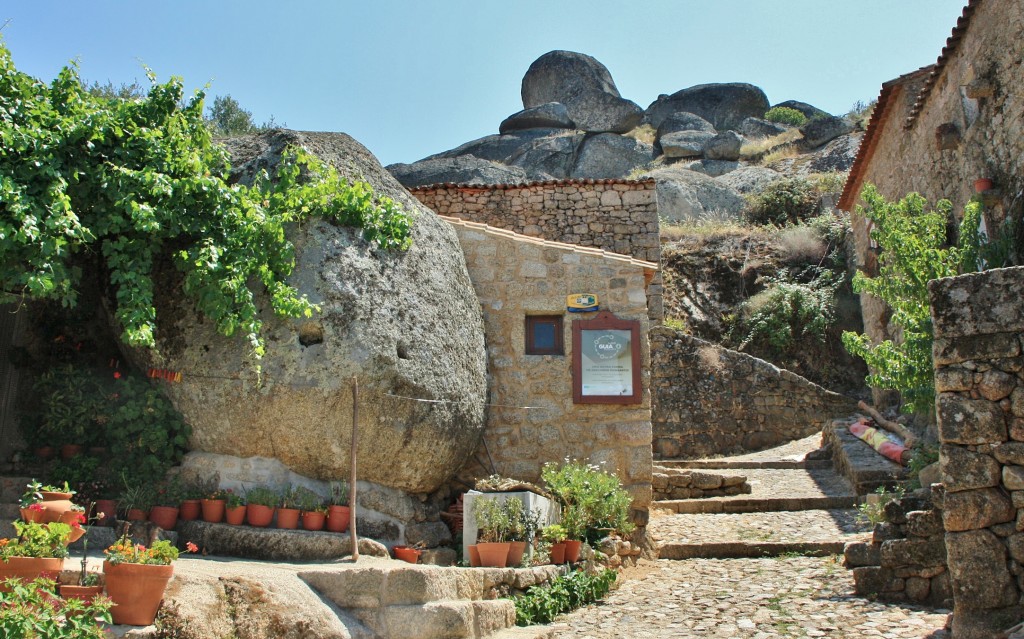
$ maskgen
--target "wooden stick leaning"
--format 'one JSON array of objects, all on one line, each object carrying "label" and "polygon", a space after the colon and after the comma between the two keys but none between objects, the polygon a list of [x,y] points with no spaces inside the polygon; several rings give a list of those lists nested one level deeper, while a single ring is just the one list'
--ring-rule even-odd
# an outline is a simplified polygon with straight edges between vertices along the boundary
[{"label": "wooden stick leaning", "polygon": [[357,483],[356,475],[358,420],[358,381],[354,375],[353,380],[353,418],[351,442],[350,473],[350,493],[349,497],[350,519],[350,527],[352,543],[352,556],[354,562],[359,560],[359,546],[357,532]]},{"label": "wooden stick leaning", "polygon": [[858,401],[858,407],[869,415],[876,423],[880,427],[901,437],[904,441],[904,446],[911,448],[916,443],[917,437],[910,431],[901,424],[886,419],[875,409],[863,401]]}]

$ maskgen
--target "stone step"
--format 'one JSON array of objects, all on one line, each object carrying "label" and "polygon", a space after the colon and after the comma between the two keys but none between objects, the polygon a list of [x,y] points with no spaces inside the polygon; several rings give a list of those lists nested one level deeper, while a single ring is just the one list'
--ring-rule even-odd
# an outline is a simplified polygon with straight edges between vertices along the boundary
[{"label": "stone step", "polygon": [[901,485],[905,486],[909,484],[908,469],[882,456],[870,446],[857,438],[848,431],[848,426],[854,419],[837,419],[823,429],[823,439],[831,445],[836,471],[847,479],[859,495],[867,495],[881,487],[890,488]]},{"label": "stone step", "polygon": [[775,556],[788,553],[811,554],[840,554],[847,542],[870,539],[869,528],[857,519],[857,512],[851,508],[826,510],[670,515],[655,517],[649,525],[649,531],[656,541],[662,559],[728,558]]},{"label": "stone step", "polygon": [[659,501],[655,502],[658,507],[682,513],[764,512],[769,511],[826,509],[833,508],[850,508],[856,504],[857,496],[848,481],[831,470],[807,469],[746,469],[742,472],[751,488],[751,493],[731,496]]},{"label": "stone step", "polygon": [[556,631],[558,627],[554,625],[535,625],[526,627],[514,626],[497,632],[490,636],[489,639],[550,639],[555,636]]},{"label": "stone step", "polygon": [[832,468],[832,462],[828,460],[786,459],[773,459],[751,460],[723,458],[723,459],[681,460],[660,460],[655,462],[655,466],[662,466],[670,468],[714,470],[739,469],[816,469],[823,470]]}]

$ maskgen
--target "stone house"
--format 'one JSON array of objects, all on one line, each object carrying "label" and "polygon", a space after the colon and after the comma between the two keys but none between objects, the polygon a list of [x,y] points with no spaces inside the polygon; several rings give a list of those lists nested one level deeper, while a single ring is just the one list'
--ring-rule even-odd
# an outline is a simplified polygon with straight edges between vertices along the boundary
[{"label": "stone house", "polygon": [[[900,199],[910,192],[918,192],[932,204],[941,198],[949,200],[957,214],[975,194],[975,179],[991,178],[992,186],[980,194],[985,205],[984,226],[992,234],[1009,218],[1020,220],[1024,204],[1024,71],[1020,66],[1024,55],[1024,3],[1020,0],[969,0],[936,62],[883,84],[866,133],[839,202],[839,209],[854,212],[864,185],[873,183],[888,200]],[[877,342],[891,337],[886,307],[869,296],[861,296],[865,331]],[[857,267],[871,274],[876,267],[875,250],[870,244],[867,220],[854,214],[853,223]]]}]

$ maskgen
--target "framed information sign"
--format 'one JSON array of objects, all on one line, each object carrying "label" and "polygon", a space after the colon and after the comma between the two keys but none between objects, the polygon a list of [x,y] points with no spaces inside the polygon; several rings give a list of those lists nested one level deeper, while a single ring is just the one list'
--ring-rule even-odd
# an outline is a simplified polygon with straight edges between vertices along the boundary
[{"label": "framed information sign", "polygon": [[622,320],[607,312],[601,312],[592,320],[574,320],[572,328],[573,386],[574,403],[637,404],[642,402],[640,324],[639,320]]}]

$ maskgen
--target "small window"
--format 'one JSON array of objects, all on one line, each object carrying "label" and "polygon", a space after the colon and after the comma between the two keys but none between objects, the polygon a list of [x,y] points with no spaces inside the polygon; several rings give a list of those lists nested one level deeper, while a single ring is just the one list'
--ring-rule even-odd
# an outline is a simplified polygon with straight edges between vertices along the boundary
[{"label": "small window", "polygon": [[564,355],[563,338],[563,316],[557,316],[527,316],[525,328],[525,353],[536,355]]}]

